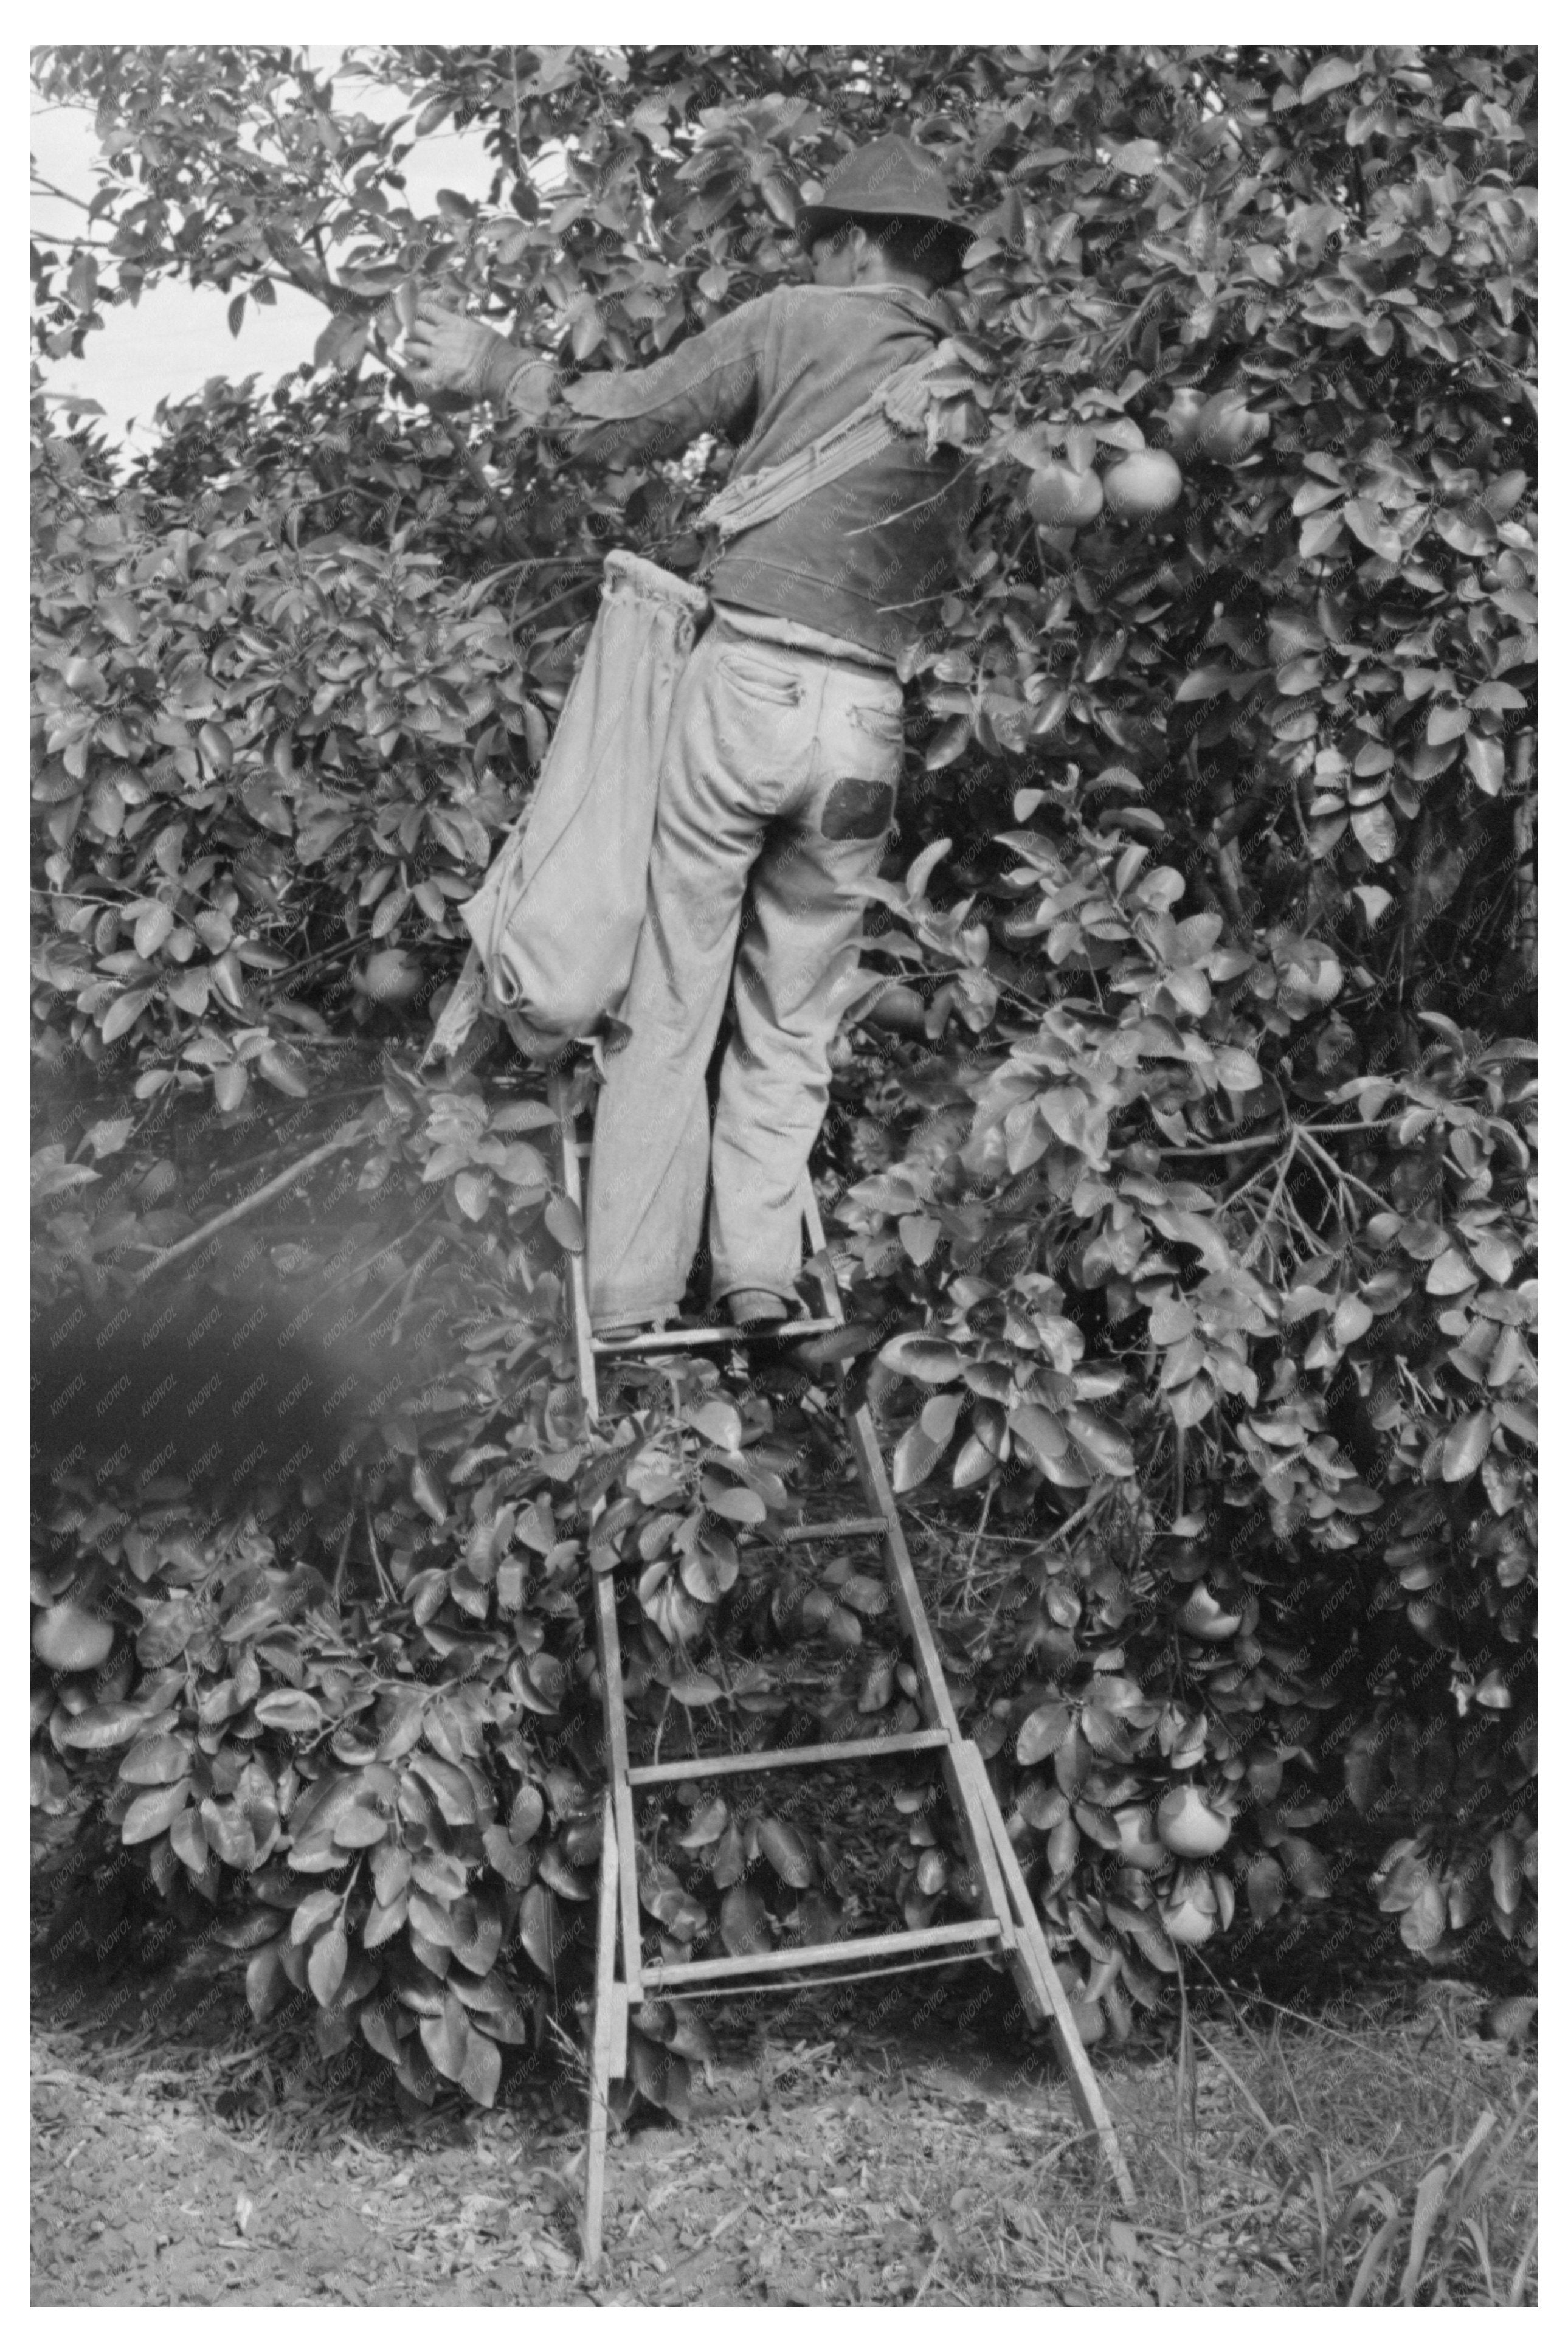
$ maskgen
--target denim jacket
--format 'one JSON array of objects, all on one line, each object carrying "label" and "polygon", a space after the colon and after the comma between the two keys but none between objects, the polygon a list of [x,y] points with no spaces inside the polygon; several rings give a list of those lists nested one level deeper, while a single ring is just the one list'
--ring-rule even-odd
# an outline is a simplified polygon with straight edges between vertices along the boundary
[{"label": "denim jacket", "polygon": [[[923,356],[951,325],[943,305],[915,289],[886,285],[834,289],[808,284],[777,289],[740,307],[662,360],[635,371],[591,374],[563,394],[569,408],[595,427],[566,437],[573,455],[597,463],[673,455],[702,433],[747,435],[730,477],[737,479],[792,456],[857,408],[894,370]],[[951,447],[927,455],[922,437],[899,436],[890,446],[721,551],[706,581],[716,601],[808,625],[892,659],[934,624],[942,596],[955,584],[956,548],[975,493],[956,479],[961,462]]]}]

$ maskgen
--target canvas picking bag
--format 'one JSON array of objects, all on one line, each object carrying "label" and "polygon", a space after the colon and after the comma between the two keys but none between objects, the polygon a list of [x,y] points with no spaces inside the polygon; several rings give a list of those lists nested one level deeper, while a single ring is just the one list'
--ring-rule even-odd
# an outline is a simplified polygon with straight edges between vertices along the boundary
[{"label": "canvas picking bag", "polygon": [[[601,1026],[624,997],[643,916],[658,788],[677,684],[709,605],[706,593],[628,551],[608,554],[600,610],[528,806],[460,915],[474,943],[421,1063],[455,1053],[481,1013],[497,1014],[524,1055],[546,1061]],[[732,483],[710,500],[698,520],[724,542],[776,516],[837,478],[917,423],[922,388],[952,352],[946,342],[894,373],[848,417],[788,460]]]},{"label": "canvas picking bag", "polygon": [[443,1013],[428,1053],[454,1053],[480,1011],[497,1013],[523,1053],[545,1060],[600,1025],[625,994],[643,913],[657,792],[675,689],[707,606],[706,593],[628,551],[608,554],[599,612],[526,811],[459,915],[475,942],[453,995]]}]

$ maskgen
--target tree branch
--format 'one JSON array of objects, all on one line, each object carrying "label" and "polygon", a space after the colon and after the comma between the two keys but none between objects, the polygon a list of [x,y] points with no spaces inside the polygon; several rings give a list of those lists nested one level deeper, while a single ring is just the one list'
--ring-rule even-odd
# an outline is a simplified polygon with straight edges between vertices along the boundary
[{"label": "tree branch", "polygon": [[287,1189],[311,1168],[363,1138],[365,1129],[362,1118],[352,1121],[329,1140],[304,1155],[278,1175],[174,1244],[158,1254],[136,1276],[138,1286],[192,1251],[214,1234],[233,1224]]}]

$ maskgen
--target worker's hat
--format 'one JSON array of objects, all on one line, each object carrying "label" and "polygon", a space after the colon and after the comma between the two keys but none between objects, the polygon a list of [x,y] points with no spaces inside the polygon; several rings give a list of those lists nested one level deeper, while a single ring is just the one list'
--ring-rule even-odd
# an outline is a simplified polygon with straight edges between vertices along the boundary
[{"label": "worker's hat", "polygon": [[956,276],[972,232],[954,217],[948,188],[940,166],[929,153],[906,136],[888,133],[851,152],[831,172],[817,201],[800,206],[796,223],[797,236],[808,250],[817,239],[845,223],[894,218],[932,225],[932,249],[949,276]]}]

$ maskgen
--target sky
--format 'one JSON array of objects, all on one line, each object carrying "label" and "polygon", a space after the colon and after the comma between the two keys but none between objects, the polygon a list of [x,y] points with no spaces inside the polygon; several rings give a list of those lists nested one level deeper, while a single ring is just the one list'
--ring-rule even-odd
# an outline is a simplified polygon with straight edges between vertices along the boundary
[{"label": "sky", "polygon": [[[172,283],[151,288],[137,306],[101,307],[104,326],[89,336],[83,358],[49,363],[47,387],[96,399],[105,411],[101,430],[113,440],[146,447],[153,437],[145,426],[159,398],[190,396],[212,375],[271,379],[308,359],[328,316],[322,307],[287,285],[277,285],[276,308],[260,310],[247,302],[238,338],[230,333],[225,315],[229,298],[217,290]],[[44,108],[33,96],[30,142],[37,175],[84,201],[93,194],[96,142],[90,109]],[[417,143],[405,166],[410,201],[416,212],[433,210],[435,188],[447,185],[482,200],[493,168],[477,129],[457,133],[445,125]],[[31,205],[34,232],[42,237],[67,236],[82,216],[76,205],[37,193]],[[382,120],[402,110],[395,91],[341,80],[339,86],[359,110]],[[318,68],[337,69],[343,48],[315,45],[305,53]]]}]

